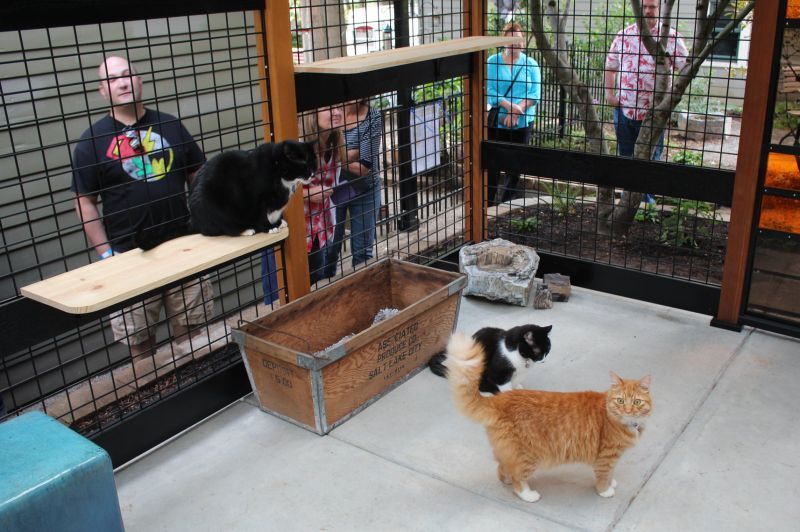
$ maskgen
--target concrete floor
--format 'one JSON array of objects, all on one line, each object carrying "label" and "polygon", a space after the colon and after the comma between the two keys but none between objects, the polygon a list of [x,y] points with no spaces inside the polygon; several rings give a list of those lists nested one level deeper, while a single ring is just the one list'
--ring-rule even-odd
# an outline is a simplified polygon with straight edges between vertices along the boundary
[{"label": "concrete floor", "polygon": [[800,455],[797,451],[800,443],[800,341],[749,329],[739,333],[709,327],[709,317],[573,287],[572,299],[549,310],[514,307],[464,298],[457,328],[470,333],[485,325],[506,327],[530,322],[553,325],[553,349],[545,363],[533,366],[524,383],[529,388],[566,391],[607,388],[609,369],[629,378],[653,375],[654,412],[641,442],[622,457],[615,476],[619,483],[615,498],[605,499],[595,495],[591,469],[577,464],[536,473],[531,485],[543,495],[538,503],[524,503],[496,478],[496,468],[483,428],[464,419],[453,407],[446,381],[423,371],[323,438],[258,410],[251,395],[115,474],[124,521],[128,532],[167,530],[373,530],[628,530],[665,531],[797,530],[800,522]]}]

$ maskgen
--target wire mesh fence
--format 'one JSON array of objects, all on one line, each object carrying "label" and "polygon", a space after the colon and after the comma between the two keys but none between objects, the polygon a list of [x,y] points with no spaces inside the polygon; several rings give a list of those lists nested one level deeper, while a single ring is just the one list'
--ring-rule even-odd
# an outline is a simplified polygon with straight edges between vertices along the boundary
[{"label": "wire mesh fence", "polygon": [[[586,2],[498,2],[486,3],[487,33],[521,35],[526,43],[520,51],[510,46],[487,59],[487,101],[490,106],[501,100],[515,105],[516,124],[490,127],[487,138],[570,152],[639,158],[657,164],[672,164],[676,175],[691,166],[732,172],[736,165],[744,81],[747,70],[751,3],[710,2],[707,13],[698,13],[696,2],[676,2],[669,7],[657,1],[602,0]],[[549,252],[621,267],[720,285],[729,216],[728,205],[672,194],[651,194],[646,190],[628,191],[568,180],[530,168],[518,175],[511,172],[488,176],[488,236],[499,236]],[[641,37],[649,27],[655,39]],[[501,107],[500,120],[509,115]]]},{"label": "wire mesh fence", "polygon": [[[18,301],[22,286],[101,259],[102,255],[126,251],[143,216],[169,222],[185,220],[187,183],[204,160],[224,150],[251,149],[263,141],[265,130],[261,92],[267,81],[262,52],[264,35],[254,29],[259,12],[246,11],[1,32],[3,113],[0,120],[1,151],[0,212],[3,239],[0,257],[0,297],[9,307]],[[88,435],[101,430],[239,360],[238,349],[229,344],[232,324],[268,311],[280,295],[278,279],[284,275],[272,250],[234,263],[170,291],[17,352],[3,352],[0,368],[0,395],[7,414],[33,409],[42,410]]]},{"label": "wire mesh fence", "polygon": [[[300,136],[315,143],[322,162],[304,196],[309,263],[314,285],[327,283],[388,255],[429,263],[450,254],[464,243],[469,215],[486,215],[486,237],[500,236],[554,254],[710,284],[719,284],[726,240],[728,210],[724,205],[682,195],[659,194],[639,203],[637,193],[525,170],[514,180],[508,171],[495,176],[495,202],[484,213],[465,204],[465,188],[472,178],[470,140],[469,78],[458,76],[382,93],[359,90],[370,94],[301,114]],[[144,107],[172,116],[191,136],[176,147],[195,143],[206,158],[225,150],[252,148],[264,138],[263,106],[271,107],[265,65],[261,13],[248,11],[6,32],[2,34],[2,86],[0,210],[3,238],[0,295],[5,302],[17,300],[20,286],[92,262],[104,248],[88,238],[84,223],[100,218],[78,218],[72,186],[77,139],[110,109],[98,92],[98,65],[110,54],[129,58],[142,82]],[[156,341],[149,353],[133,360],[127,341],[116,341],[107,317],[17,353],[3,353],[0,393],[9,412],[40,408],[91,434],[238,359],[238,353],[226,348],[230,323],[269,311],[283,272],[273,253],[249,258],[210,274],[213,295],[202,289],[192,306],[204,311],[199,337],[178,340],[166,315],[153,323]],[[483,4],[486,33],[495,35],[515,21],[526,44],[518,51],[533,61],[521,85],[537,85],[533,105],[526,105],[525,145],[582,154],[616,154],[620,148],[614,121],[616,92],[608,90],[608,57],[619,31],[635,23],[630,1],[602,0],[554,4],[572,10],[557,19],[538,12],[544,3],[491,0]],[[664,146],[653,165],[669,165],[678,174],[691,165],[718,170],[735,169],[738,129],[749,39],[749,23],[742,2],[723,12],[737,30],[717,39],[721,25],[709,33],[711,52],[700,61],[695,2],[676,1],[672,21],[686,44],[686,62],[698,60],[698,68],[679,103],[665,116]],[[328,2],[316,4],[291,0],[292,61],[302,63],[457,38],[471,33],[463,2]],[[497,67],[486,69],[487,103],[497,102],[507,88],[498,82],[505,50],[491,50]],[[130,135],[121,130],[119,140],[135,161],[137,143],[150,141],[146,127]],[[633,209],[622,235],[603,228],[603,221],[620,222],[617,208]],[[555,69],[552,52],[569,65],[570,69]],[[187,161],[174,169],[189,174],[195,165]],[[677,72],[670,72],[672,88],[678,85]],[[352,196],[333,202],[334,193]],[[170,196],[181,201],[185,188]],[[96,413],[114,404],[104,418]],[[541,36],[553,44],[551,54]]]}]

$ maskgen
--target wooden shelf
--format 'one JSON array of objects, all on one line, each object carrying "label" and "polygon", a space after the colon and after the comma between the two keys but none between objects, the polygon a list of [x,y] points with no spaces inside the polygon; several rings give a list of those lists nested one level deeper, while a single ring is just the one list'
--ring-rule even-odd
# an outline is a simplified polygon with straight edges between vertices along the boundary
[{"label": "wooden shelf", "polygon": [[190,235],[168,241],[152,250],[145,252],[138,248],[21,288],[21,295],[71,314],[85,314],[98,311],[214,267],[253,253],[282,241],[288,236],[288,228],[275,233],[260,233],[250,236],[227,237],[208,237],[200,235]]},{"label": "wooden shelf", "polygon": [[523,43],[523,37],[508,37],[474,36],[416,46],[385,50],[362,55],[336,58],[297,65],[293,66],[296,73],[336,74],[355,74],[441,58],[475,52],[506,45],[516,42]]}]

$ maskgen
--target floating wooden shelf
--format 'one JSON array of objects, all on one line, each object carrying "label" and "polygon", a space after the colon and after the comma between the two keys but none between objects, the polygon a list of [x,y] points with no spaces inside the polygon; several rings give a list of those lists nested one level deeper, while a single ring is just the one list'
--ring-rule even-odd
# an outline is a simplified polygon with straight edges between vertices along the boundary
[{"label": "floating wooden shelf", "polygon": [[523,43],[523,37],[508,37],[474,36],[416,46],[385,50],[362,55],[337,58],[296,65],[294,69],[296,73],[335,74],[355,74],[388,68],[440,58],[470,53],[507,45],[516,42]]},{"label": "floating wooden shelf", "polygon": [[200,235],[190,235],[168,241],[152,250],[145,252],[138,248],[21,288],[21,295],[71,314],[85,314],[105,309],[115,304],[149,292],[173,282],[247,255],[280,242],[288,236],[288,228],[275,233],[260,233],[250,236],[227,237],[208,237]]}]

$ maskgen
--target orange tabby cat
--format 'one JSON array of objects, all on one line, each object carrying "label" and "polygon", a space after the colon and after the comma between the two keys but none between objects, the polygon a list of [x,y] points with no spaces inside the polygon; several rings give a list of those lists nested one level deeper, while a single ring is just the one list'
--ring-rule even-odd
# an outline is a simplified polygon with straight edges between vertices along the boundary
[{"label": "orange tabby cat", "polygon": [[537,469],[573,462],[587,463],[594,468],[597,493],[603,497],[611,497],[615,494],[614,466],[625,450],[634,445],[644,429],[643,422],[651,412],[650,375],[638,380],[624,380],[612,372],[613,385],[606,393],[592,391],[569,393],[523,390],[508,391],[492,396],[482,396],[478,390],[484,359],[483,348],[467,335],[455,333],[448,343],[446,364],[456,405],[468,417],[485,426],[498,466],[498,477],[506,484],[511,483],[516,494],[526,502],[537,502],[541,495],[529,486],[528,480]]}]

